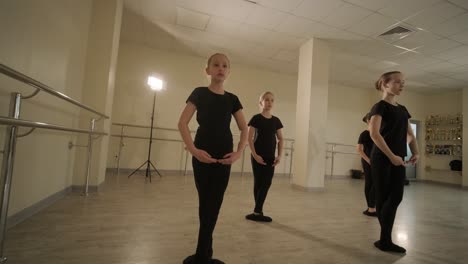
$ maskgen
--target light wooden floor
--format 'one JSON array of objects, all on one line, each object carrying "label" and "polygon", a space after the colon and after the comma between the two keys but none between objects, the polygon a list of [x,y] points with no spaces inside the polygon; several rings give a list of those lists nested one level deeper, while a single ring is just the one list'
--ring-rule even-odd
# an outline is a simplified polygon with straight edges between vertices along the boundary
[{"label": "light wooden floor", "polygon": [[[325,191],[312,193],[296,190],[290,187],[288,177],[275,177],[264,211],[273,218],[273,223],[261,224],[245,220],[244,216],[251,211],[253,206],[251,190],[253,182],[250,176],[232,176],[214,236],[214,256],[230,264],[292,263],[296,264],[325,263],[468,263],[468,192],[454,188],[418,183],[406,187],[404,200],[398,212],[394,230],[394,241],[406,247],[409,252],[404,256],[394,255],[377,251],[372,244],[378,237],[379,227],[377,219],[361,215],[364,209],[363,182],[359,180],[327,180]],[[179,176],[169,175],[162,178],[154,177],[152,184],[145,184],[142,176],[135,176],[128,180],[122,174],[117,183],[117,177],[109,176],[102,191],[86,198],[73,193],[57,203],[8,231],[5,252],[9,263],[22,264],[30,263],[65,264],[83,263],[90,264],[180,264],[184,257],[194,252],[198,227],[197,198],[192,176]]]}]

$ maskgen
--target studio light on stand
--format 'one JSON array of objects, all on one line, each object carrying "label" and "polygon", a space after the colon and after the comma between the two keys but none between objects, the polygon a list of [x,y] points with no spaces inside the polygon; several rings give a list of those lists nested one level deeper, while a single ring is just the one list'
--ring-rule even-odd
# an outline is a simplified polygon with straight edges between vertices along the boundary
[{"label": "studio light on stand", "polygon": [[154,118],[155,106],[156,96],[157,92],[163,90],[163,82],[162,80],[158,78],[153,76],[149,76],[147,82],[147,83],[153,92],[153,102],[151,116],[151,122],[149,142],[148,152],[148,156],[146,161],[140,166],[131,173],[128,177],[130,177],[138,171],[144,166],[146,165],[146,169],[145,180],[149,180],[151,183],[151,167],[155,170],[158,175],[161,176],[160,172],[158,171],[156,167],[151,161],[151,151],[153,138]]}]

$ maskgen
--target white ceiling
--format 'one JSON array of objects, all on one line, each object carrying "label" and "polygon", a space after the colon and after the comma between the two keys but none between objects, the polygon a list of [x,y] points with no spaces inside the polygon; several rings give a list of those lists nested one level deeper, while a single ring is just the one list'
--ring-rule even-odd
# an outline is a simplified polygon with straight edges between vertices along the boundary
[{"label": "white ceiling", "polygon": [[[402,70],[406,75],[408,89],[423,92],[443,91],[468,87],[468,0],[257,0],[253,3],[243,0],[125,0],[125,7],[121,37],[125,41],[136,42],[156,48],[189,53],[207,58],[213,52],[225,52],[233,62],[244,63],[275,71],[292,74],[297,72],[299,47],[311,37],[326,39],[332,49],[330,76],[332,82],[354,87],[370,87],[382,72],[392,70]],[[401,25],[416,31],[409,36],[395,41],[382,39],[376,36],[397,25]]]}]

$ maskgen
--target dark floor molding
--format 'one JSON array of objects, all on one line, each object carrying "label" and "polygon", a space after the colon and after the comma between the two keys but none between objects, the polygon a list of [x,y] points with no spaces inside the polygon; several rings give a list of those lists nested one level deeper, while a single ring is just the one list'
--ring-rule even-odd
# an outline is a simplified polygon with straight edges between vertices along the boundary
[{"label": "dark floor molding", "polygon": [[468,190],[468,186],[464,186],[457,184],[441,182],[437,181],[429,180],[417,180],[416,182],[426,183],[429,184],[441,186],[450,187],[459,189]]},{"label": "dark floor molding", "polygon": [[291,184],[291,186],[292,188],[300,191],[309,192],[321,192],[325,191],[325,187],[305,187],[295,184]]},{"label": "dark floor molding", "polygon": [[[325,178],[330,180],[341,179],[353,179],[348,175],[325,175]],[[359,180],[358,178],[357,180]]]},{"label": "dark floor molding", "polygon": [[27,219],[42,210],[50,206],[59,200],[72,191],[72,187],[70,186],[45,198],[38,202],[24,209],[13,215],[8,217],[7,224],[7,228],[11,228]]},{"label": "dark floor molding", "polygon": [[[13,227],[29,218],[35,214],[46,208],[50,206],[68,194],[72,192],[77,193],[84,193],[84,185],[72,185],[47,197],[36,203],[24,209],[13,215],[8,217],[7,228]],[[102,188],[102,184],[98,186],[92,185],[88,186],[88,193],[96,193]]]},{"label": "dark floor molding", "polygon": [[[163,176],[167,176],[176,175],[176,176],[184,174],[184,170],[158,170],[162,175]],[[231,172],[231,176],[253,176],[252,172],[244,172],[243,175],[239,172]],[[133,173],[134,169],[125,168],[121,168],[119,171],[120,174],[128,174]],[[275,173],[274,177],[289,177],[289,173]],[[146,169],[141,169],[135,174],[137,175],[144,176],[146,172]],[[116,169],[114,168],[107,168],[107,173],[116,173]],[[158,174],[153,169],[151,172],[151,176],[154,177],[158,177]],[[187,170],[186,175],[193,175],[193,171],[191,170]]]},{"label": "dark floor molding", "polygon": [[[83,185],[72,185],[71,188],[72,192],[79,193],[84,193],[85,186]],[[102,187],[103,182],[99,186],[93,185],[88,186],[88,193],[95,193],[99,191]]]}]

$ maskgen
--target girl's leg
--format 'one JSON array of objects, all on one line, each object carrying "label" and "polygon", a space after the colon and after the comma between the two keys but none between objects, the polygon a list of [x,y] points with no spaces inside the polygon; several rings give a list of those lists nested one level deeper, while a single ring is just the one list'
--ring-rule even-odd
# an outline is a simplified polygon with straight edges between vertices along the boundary
[{"label": "girl's leg", "polygon": [[[376,200],[376,208],[380,225],[382,230],[384,230],[386,226],[386,221],[385,223],[384,217],[388,215],[388,206],[389,205],[385,206],[389,196],[390,196],[390,189],[391,165],[390,161],[386,156],[382,155],[373,155],[371,161],[371,172],[374,182],[375,186]],[[385,232],[381,233],[381,240],[389,239],[385,236]]]},{"label": "girl's leg", "polygon": [[276,168],[272,166],[272,162],[266,160],[267,164],[268,165],[259,165],[261,166],[260,171],[261,174],[258,176],[260,184],[257,194],[255,203],[255,207],[254,212],[256,213],[263,214],[263,206],[267,196],[270,187],[271,187],[273,175],[274,175],[274,168]]},{"label": "girl's leg", "polygon": [[365,180],[365,188],[364,190],[368,209],[363,213],[374,216],[375,212],[375,192],[374,187],[371,170],[371,167],[365,160],[361,160],[363,169],[364,170]]},{"label": "girl's leg", "polygon": [[230,171],[230,166],[218,164],[205,164],[200,162],[194,158],[193,160],[196,185],[199,197],[199,215],[200,225],[197,248],[196,252],[196,256],[200,263],[204,263],[212,258],[213,253],[212,244],[212,237],[219,213],[223,200],[224,194],[228,184]]},{"label": "girl's leg", "polygon": [[372,173],[374,176],[376,196],[376,204],[379,221],[381,228],[380,240],[374,243],[375,246],[384,251],[388,251],[400,253],[406,252],[407,251],[403,248],[393,244],[391,235],[397,209],[403,197],[403,193],[405,174],[405,167],[401,166],[393,166],[386,157],[380,157],[371,160],[372,168]]},{"label": "girl's leg", "polygon": [[256,203],[259,191],[262,184],[261,181],[261,167],[262,165],[256,162],[256,161],[251,155],[251,160],[252,168],[254,179],[254,202]]},{"label": "girl's leg", "polygon": [[392,241],[391,235],[394,222],[398,206],[402,200],[403,194],[405,174],[405,167],[401,166],[395,166],[391,166],[390,178],[388,186],[389,194],[382,207],[382,219],[381,240],[385,242],[391,243]]}]

